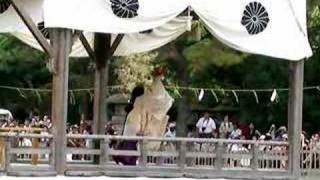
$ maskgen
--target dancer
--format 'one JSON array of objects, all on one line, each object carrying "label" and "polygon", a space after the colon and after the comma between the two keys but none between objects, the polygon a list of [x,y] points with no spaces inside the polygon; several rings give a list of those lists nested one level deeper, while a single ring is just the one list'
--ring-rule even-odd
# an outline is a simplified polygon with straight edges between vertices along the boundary
[{"label": "dancer", "polygon": [[[167,115],[168,110],[170,109],[173,103],[173,99],[168,93],[165,89],[161,81],[163,77],[164,72],[164,68],[156,68],[154,74],[154,81],[151,86],[151,88],[144,91],[144,88],[140,87],[134,90],[132,94],[131,104],[127,107],[128,116],[127,116],[123,133],[124,136],[136,136],[163,137],[165,132],[167,123],[169,118]],[[138,150],[137,141],[124,141],[120,144],[119,148],[123,150]],[[159,150],[161,142],[149,142],[144,144],[144,148],[148,150]],[[132,157],[130,156],[124,159],[130,160],[122,162],[125,165],[136,165],[137,157]]]},{"label": "dancer", "polygon": [[[126,108],[127,115],[126,117],[126,121],[128,117],[128,115],[133,109],[136,98],[140,96],[144,93],[144,88],[140,86],[139,86],[135,88],[134,89],[132,92],[130,101]],[[132,165],[136,165],[136,160],[137,162],[138,157],[134,156],[113,156],[113,158],[117,164],[129,165],[134,166]],[[116,145],[115,149],[122,150],[137,150],[137,141],[132,140],[130,141],[122,141],[117,145]],[[124,123],[127,124],[127,121]],[[136,133],[135,135],[137,135]],[[124,132],[123,133],[124,135]]]}]

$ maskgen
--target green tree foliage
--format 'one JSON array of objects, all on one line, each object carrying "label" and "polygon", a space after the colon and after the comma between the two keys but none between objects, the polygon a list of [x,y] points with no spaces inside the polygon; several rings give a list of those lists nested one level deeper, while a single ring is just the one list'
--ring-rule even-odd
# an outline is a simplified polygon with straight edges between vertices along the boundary
[{"label": "green tree foliage", "polygon": [[[0,86],[9,86],[22,88],[51,89],[52,77],[47,67],[48,57],[42,52],[29,47],[10,35],[6,34],[0,34]],[[51,108],[51,93],[43,91],[27,91],[15,89],[8,89],[0,88],[0,108],[6,108],[12,111],[17,119],[22,120],[28,116],[28,112],[35,110],[42,114],[50,114]],[[93,73],[94,68],[93,63],[86,59],[71,59],[70,64],[69,87],[72,88],[91,88],[93,85]],[[75,92],[73,93],[69,93],[69,115],[70,120],[78,119],[78,114],[83,110],[82,106],[83,100],[88,96],[88,92],[79,93]]]},{"label": "green tree foliage", "polygon": [[[33,88],[42,87],[48,87],[50,83],[50,74],[46,67],[46,60],[45,55],[23,44],[16,39],[6,34],[2,34],[0,37],[0,85],[4,86],[25,87]],[[14,90],[0,89],[1,98],[0,101],[0,107],[4,107],[10,109],[15,111],[13,112],[24,112],[24,110],[30,110],[34,107],[40,106],[39,105],[44,98],[37,98],[39,97],[47,96],[47,93],[38,92],[20,91]],[[25,114],[26,113],[17,113],[24,117]]]},{"label": "green tree foliage", "polygon": [[152,73],[157,55],[157,53],[140,53],[142,54],[138,54],[125,57],[120,57],[115,59],[113,65],[113,72],[117,78],[116,83],[122,85],[123,85],[122,92],[127,93],[131,92],[137,85],[150,86],[152,81]]}]

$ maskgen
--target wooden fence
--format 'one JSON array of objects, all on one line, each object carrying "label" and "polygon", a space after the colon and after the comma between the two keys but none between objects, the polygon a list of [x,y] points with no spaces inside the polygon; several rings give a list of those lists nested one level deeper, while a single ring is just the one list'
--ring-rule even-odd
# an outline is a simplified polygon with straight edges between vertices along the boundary
[{"label": "wooden fence", "polygon": [[[262,177],[273,179],[284,179],[289,178],[287,150],[289,145],[284,142],[255,141],[233,140],[211,139],[187,138],[168,138],[134,137],[98,135],[68,135],[66,140],[81,140],[93,145],[90,147],[71,147],[67,146],[65,153],[66,157],[65,175],[74,176],[90,176],[97,175],[135,177],[141,176],[156,177],[183,177],[206,178],[244,178],[257,179]],[[0,133],[0,138],[6,143],[2,148],[5,155],[2,159],[0,166],[0,171],[4,174],[19,176],[50,176],[55,175],[54,146],[53,147],[54,138],[50,135],[7,133]],[[303,175],[310,174],[317,174],[320,170],[319,152],[305,151],[301,153],[301,166]],[[48,145],[36,148],[30,147],[21,147],[16,142],[21,138],[44,138],[48,139]],[[119,142],[125,140],[138,141],[138,150],[117,150],[109,146],[111,141]],[[129,166],[119,165],[114,162],[113,156],[137,156],[137,165],[133,166]],[[149,150],[145,148],[146,143],[160,143],[161,147],[157,150]],[[32,163],[31,154],[37,154],[39,158],[36,164]]]}]

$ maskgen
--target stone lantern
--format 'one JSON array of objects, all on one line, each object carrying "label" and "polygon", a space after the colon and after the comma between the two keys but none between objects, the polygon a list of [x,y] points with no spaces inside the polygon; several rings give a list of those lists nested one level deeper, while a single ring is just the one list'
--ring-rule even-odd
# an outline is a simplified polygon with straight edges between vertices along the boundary
[{"label": "stone lantern", "polygon": [[115,94],[107,98],[107,112],[108,118],[113,126],[117,133],[117,134],[121,134],[123,130],[126,116],[126,112],[125,109],[128,104],[129,99],[129,95],[125,94]]}]

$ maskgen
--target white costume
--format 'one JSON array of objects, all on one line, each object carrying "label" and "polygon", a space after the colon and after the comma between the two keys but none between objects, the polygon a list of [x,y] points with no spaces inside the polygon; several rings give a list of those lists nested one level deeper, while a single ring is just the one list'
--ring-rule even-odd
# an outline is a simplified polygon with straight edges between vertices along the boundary
[{"label": "white costume", "polygon": [[[156,137],[163,137],[169,117],[166,115],[168,111],[171,107],[173,102],[173,99],[168,93],[165,89],[161,81],[161,77],[157,77],[153,83],[150,90],[146,90],[144,94],[138,97],[135,101],[133,110],[129,113],[125,124],[123,136],[136,136],[138,132],[143,132],[143,136]],[[159,149],[160,145],[160,142],[150,142],[146,144],[146,149]]]}]

